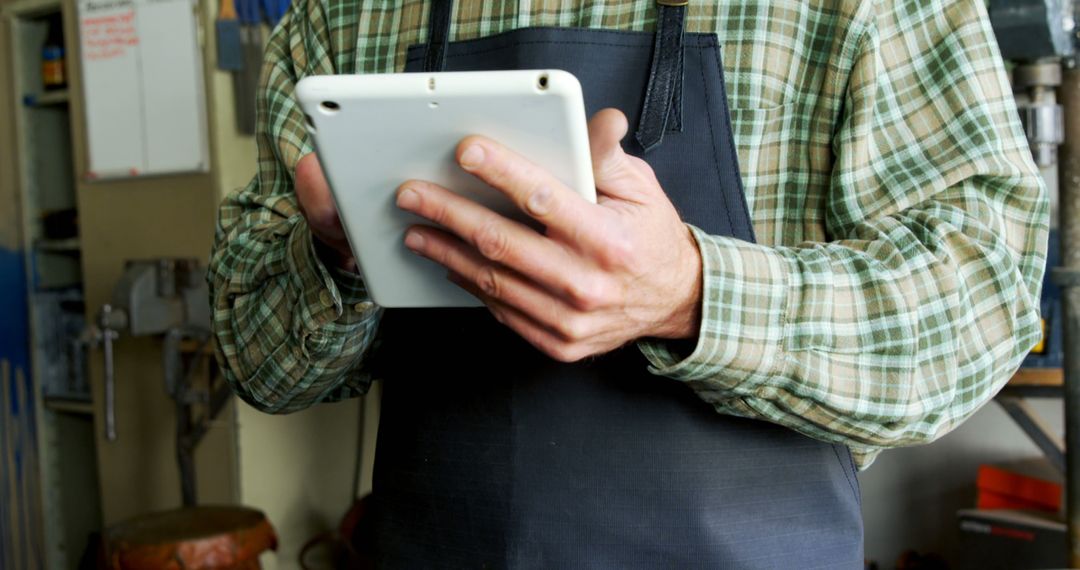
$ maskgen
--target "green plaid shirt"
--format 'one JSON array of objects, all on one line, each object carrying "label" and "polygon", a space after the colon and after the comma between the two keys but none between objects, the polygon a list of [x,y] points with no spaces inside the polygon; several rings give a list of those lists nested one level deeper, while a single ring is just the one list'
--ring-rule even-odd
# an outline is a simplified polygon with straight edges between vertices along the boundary
[{"label": "green plaid shirt", "polygon": [[[683,381],[721,413],[766,419],[818,439],[847,444],[864,468],[882,448],[929,442],[959,425],[1003,386],[1040,335],[1038,306],[1048,229],[1047,197],[1028,150],[982,1],[898,0],[823,3],[800,0],[725,0],[689,3],[688,32],[715,32],[721,40],[732,125],[758,245],[695,231],[704,262],[703,317],[697,343],[682,353],[662,342],[638,341],[654,373]],[[230,194],[221,207],[209,277],[221,370],[247,402],[269,412],[286,412],[361,393],[371,382],[363,364],[374,349],[381,309],[370,303],[360,278],[320,264],[294,194],[292,168],[311,149],[292,90],[303,76],[401,71],[407,46],[425,40],[428,3],[420,0],[297,0],[268,42],[258,102],[258,173],[246,187]],[[656,23],[653,0],[458,0],[450,39],[476,38],[525,26],[569,26],[651,31]]]}]

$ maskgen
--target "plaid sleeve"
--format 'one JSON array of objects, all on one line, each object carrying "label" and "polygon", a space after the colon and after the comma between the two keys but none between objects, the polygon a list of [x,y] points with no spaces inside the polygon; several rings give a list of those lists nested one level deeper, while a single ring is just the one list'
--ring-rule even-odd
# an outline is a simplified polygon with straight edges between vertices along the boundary
[{"label": "plaid sleeve", "polygon": [[696,345],[679,354],[675,344],[639,342],[655,373],[685,381],[721,412],[773,421],[815,438],[849,445],[864,468],[881,449],[928,442],[948,432],[980,408],[1006,383],[1040,335],[1039,299],[1049,227],[1046,191],[1031,159],[983,3],[972,0],[955,2],[881,2],[860,35],[843,105],[833,136],[834,164],[823,216],[832,241],[770,248],[695,231],[703,260],[704,283],[702,324]]},{"label": "plaid sleeve", "polygon": [[[258,172],[247,186],[229,195],[222,204],[208,274],[218,361],[226,379],[241,398],[263,411],[282,413],[303,409],[318,402],[349,397],[365,391],[371,381],[362,364],[374,339],[381,311],[370,302],[360,277],[324,266],[315,251],[310,230],[296,203],[292,175],[296,162],[311,150],[293,94],[294,83],[303,75],[333,73],[336,67],[330,56],[332,32],[319,2],[298,0],[274,31],[266,48],[257,105]],[[348,24],[348,17],[336,20],[338,27]]]}]

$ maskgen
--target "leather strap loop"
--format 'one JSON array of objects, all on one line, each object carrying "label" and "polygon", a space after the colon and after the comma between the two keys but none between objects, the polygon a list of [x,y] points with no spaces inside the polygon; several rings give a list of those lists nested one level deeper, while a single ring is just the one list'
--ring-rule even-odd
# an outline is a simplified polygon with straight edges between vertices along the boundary
[{"label": "leather strap loop", "polygon": [[[658,0],[657,27],[648,82],[635,138],[645,152],[660,145],[667,130],[681,131],[682,126],[683,42],[686,2],[669,2]],[[429,15],[429,32],[425,50],[423,70],[427,72],[444,71],[454,0],[431,0]]]},{"label": "leather strap loop", "polygon": [[674,130],[681,130],[682,116],[683,48],[683,37],[686,5],[670,5],[659,3],[658,7],[657,26],[649,79],[644,98],[642,110],[635,138],[645,152],[659,146],[668,128],[669,120]]},{"label": "leather strap loop", "polygon": [[435,72],[444,70],[446,53],[449,40],[453,0],[431,0],[432,4],[429,13],[429,31],[424,60],[424,72]]}]

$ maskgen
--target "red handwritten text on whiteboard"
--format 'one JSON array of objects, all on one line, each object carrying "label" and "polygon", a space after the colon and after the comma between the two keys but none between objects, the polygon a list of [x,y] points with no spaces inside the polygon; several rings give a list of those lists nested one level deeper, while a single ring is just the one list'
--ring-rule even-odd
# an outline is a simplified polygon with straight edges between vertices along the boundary
[{"label": "red handwritten text on whiteboard", "polygon": [[88,16],[81,20],[81,42],[85,57],[89,60],[107,60],[124,56],[130,47],[138,45],[139,39],[135,24],[135,17],[134,10],[127,10],[109,14]]}]

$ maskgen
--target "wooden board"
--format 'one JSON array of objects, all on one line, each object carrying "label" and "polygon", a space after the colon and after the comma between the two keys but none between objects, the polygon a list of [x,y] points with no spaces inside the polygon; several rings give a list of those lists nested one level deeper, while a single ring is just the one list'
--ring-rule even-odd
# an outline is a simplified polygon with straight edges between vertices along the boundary
[{"label": "wooden board", "polygon": [[1045,369],[1033,368],[1021,368],[1013,377],[1008,384],[1011,386],[1063,386],[1063,373],[1062,369],[1052,368]]}]

